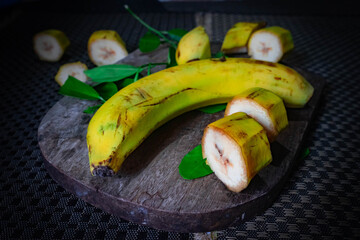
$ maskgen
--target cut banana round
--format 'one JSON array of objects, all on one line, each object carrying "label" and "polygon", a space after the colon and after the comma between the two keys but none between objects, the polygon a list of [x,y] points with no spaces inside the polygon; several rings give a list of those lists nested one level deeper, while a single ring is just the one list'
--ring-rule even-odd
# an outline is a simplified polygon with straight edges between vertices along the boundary
[{"label": "cut banana round", "polygon": [[281,27],[275,26],[271,26],[273,27],[269,27],[261,29],[252,34],[248,44],[248,53],[250,57],[254,59],[272,62],[276,62],[280,61],[284,54],[294,48],[293,40],[290,31]]},{"label": "cut banana round", "polygon": [[203,59],[207,59],[211,57],[210,41],[208,36],[203,26],[198,26],[186,34],[181,38],[176,51],[176,61],[178,65],[184,64],[193,61]]},{"label": "cut banana round", "polygon": [[51,30],[46,30],[38,33],[34,36],[33,40],[34,48],[35,53],[37,54],[40,60],[51,62],[55,62],[61,59],[66,49],[70,44],[68,37],[62,31],[54,29],[49,29]]},{"label": "cut banana round", "polygon": [[88,53],[91,60],[95,65],[99,66],[113,64],[117,62],[127,56],[128,54],[126,47],[124,42],[117,32],[112,30],[100,30],[93,33],[90,37],[88,43]]},{"label": "cut banana round", "polygon": [[253,118],[263,126],[267,133],[267,136],[270,142],[273,142],[281,131],[288,125],[288,120],[285,106],[282,99],[272,92],[268,90],[261,88],[251,88],[234,97],[227,105],[225,112],[225,116],[227,116],[237,112],[243,112],[247,114]]},{"label": "cut banana round", "polygon": [[269,164],[272,160],[270,145],[263,127],[256,121],[246,114],[239,112],[225,117],[208,125],[205,129],[202,141],[202,147],[203,157],[207,159],[207,163],[214,172],[217,177],[223,182],[228,189],[234,192],[239,192],[245,189],[249,184],[252,178],[262,169]]},{"label": "cut banana round", "polygon": [[75,62],[73,63],[68,63],[63,65],[59,68],[58,72],[55,77],[55,81],[61,86],[63,85],[68,78],[70,76],[71,76],[83,82],[85,82],[87,81],[87,77],[84,72],[84,71],[88,69],[86,65],[80,62]]},{"label": "cut banana round", "polygon": [[231,29],[228,30],[224,39],[221,49],[221,51],[227,54],[246,53],[247,51],[247,47],[248,41],[252,33],[257,30],[266,26],[266,22],[239,22],[235,24],[234,24]]}]

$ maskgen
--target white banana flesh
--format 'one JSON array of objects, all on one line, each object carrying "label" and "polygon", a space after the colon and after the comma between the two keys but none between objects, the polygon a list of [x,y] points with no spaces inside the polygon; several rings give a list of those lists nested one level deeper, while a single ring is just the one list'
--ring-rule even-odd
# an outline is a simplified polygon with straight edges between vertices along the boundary
[{"label": "white banana flesh", "polygon": [[33,40],[34,42],[34,50],[35,52],[38,56],[40,60],[51,62],[55,62],[61,59],[66,49],[70,44],[70,42],[65,34],[59,30],[55,30],[51,29],[52,30],[46,30],[35,35]]},{"label": "white banana flesh", "polygon": [[245,113],[254,119],[264,127],[267,133],[268,138],[270,142],[274,142],[278,135],[288,124],[286,109],[282,99],[270,91],[262,88],[251,88],[234,97],[227,105],[225,112],[225,116],[227,116],[237,112],[243,112]]},{"label": "white banana flesh", "polygon": [[76,62],[72,63],[69,63],[65,64],[60,67],[58,72],[56,76],[55,77],[55,81],[61,86],[65,83],[69,76],[71,76],[81,81],[81,82],[85,82],[87,81],[87,77],[84,72],[84,71],[88,69],[86,65],[80,62]]},{"label": "white banana flesh", "polygon": [[116,42],[111,40],[101,39],[96,41],[91,45],[90,49],[92,56],[93,61],[95,65],[99,66],[113,64],[117,62],[122,59],[128,55],[126,50]]},{"label": "white banana flesh", "polygon": [[270,27],[259,30],[252,34],[248,44],[248,51],[251,58],[271,62],[279,62],[285,53],[293,48],[293,43],[291,34],[288,30],[275,26]]},{"label": "white banana flesh", "polygon": [[217,177],[223,182],[228,189],[234,192],[239,192],[245,189],[249,184],[252,178],[262,169],[269,164],[272,160],[270,145],[263,127],[257,122],[246,114],[241,112],[238,112],[218,120],[208,125],[205,130],[202,141],[202,145],[203,157],[207,159],[207,163],[214,172]]}]

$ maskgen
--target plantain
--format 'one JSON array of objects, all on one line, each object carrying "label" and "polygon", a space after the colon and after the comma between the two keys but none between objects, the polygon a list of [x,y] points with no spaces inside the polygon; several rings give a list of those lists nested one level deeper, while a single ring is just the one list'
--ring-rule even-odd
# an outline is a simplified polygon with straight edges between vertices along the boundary
[{"label": "plantain", "polygon": [[267,136],[270,142],[273,142],[282,130],[287,127],[288,123],[287,115],[285,107],[282,99],[275,94],[268,90],[257,87],[246,90],[233,98],[227,105],[225,112],[225,116],[227,116],[237,112],[243,112],[247,114],[261,124],[267,132]]},{"label": "plantain", "polygon": [[254,119],[242,112],[238,112],[220,119],[208,125],[205,129],[202,141],[202,146],[203,158],[207,158],[207,163],[214,172],[217,177],[226,185],[228,189],[235,192],[239,192],[246,188],[252,179],[258,172],[272,161],[270,146],[265,129]]},{"label": "plantain", "polygon": [[248,41],[252,33],[257,30],[266,26],[266,22],[239,22],[235,24],[228,30],[228,31],[225,36],[221,49],[225,54],[246,53],[247,51],[247,47]]},{"label": "plantain", "polygon": [[181,38],[179,42],[178,46],[176,50],[176,61],[178,65],[197,60],[203,59],[207,59],[211,57],[210,41],[208,36],[203,26],[198,26],[190,31]]},{"label": "plantain", "polygon": [[119,169],[126,157],[153,131],[169,120],[185,112],[208,105],[228,102],[235,96],[247,89],[254,87],[261,87],[272,91],[283,99],[286,105],[290,107],[303,107],[311,97],[313,93],[313,87],[296,71],[286,66],[276,63],[271,63],[245,58],[228,58],[224,59],[209,59],[196,61],[166,69],[143,78],[122,89],[101,106],[92,118],[89,124],[87,134],[87,142],[90,165],[90,169],[93,175],[108,176],[115,174]]}]

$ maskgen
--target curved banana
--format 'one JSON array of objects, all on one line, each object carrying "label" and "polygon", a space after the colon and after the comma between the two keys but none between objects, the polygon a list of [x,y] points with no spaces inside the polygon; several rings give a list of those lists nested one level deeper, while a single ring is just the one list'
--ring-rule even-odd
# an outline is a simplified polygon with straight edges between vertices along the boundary
[{"label": "curved banana", "polygon": [[185,112],[208,105],[228,102],[235,96],[248,88],[261,87],[272,91],[283,99],[286,105],[290,107],[303,107],[313,94],[313,87],[298,73],[294,70],[281,64],[265,62],[246,58],[227,58],[222,60],[216,59],[209,59],[196,61],[166,69],[143,78],[136,82],[122,89],[105,103],[95,114],[89,123],[87,135],[87,142],[90,164],[90,169],[93,175],[108,176],[115,174],[119,169],[125,159],[135,148],[139,146],[148,135],[167,121]]}]

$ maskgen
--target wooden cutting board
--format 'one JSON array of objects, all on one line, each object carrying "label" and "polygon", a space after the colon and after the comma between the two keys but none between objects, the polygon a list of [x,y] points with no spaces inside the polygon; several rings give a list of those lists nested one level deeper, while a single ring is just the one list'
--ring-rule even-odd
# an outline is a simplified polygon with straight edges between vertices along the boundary
[{"label": "wooden cutting board", "polygon": [[[136,223],[167,231],[188,232],[204,232],[222,229],[241,222],[256,214],[261,214],[275,200],[299,159],[300,153],[303,149],[304,139],[319,101],[325,82],[321,77],[296,68],[315,87],[314,95],[305,108],[299,109],[288,109],[289,126],[279,136],[276,142],[271,144],[273,159],[272,163],[260,172],[251,182],[247,189],[239,193],[234,193],[228,190],[217,178],[214,174],[194,180],[185,180],[179,175],[178,167],[183,157],[196,146],[200,144],[204,128],[210,123],[222,117],[224,113],[208,114],[195,110],[182,115],[170,121],[158,129],[137,148],[128,158],[117,176],[108,178],[95,177],[90,174],[86,138],[87,127],[92,115],[84,114],[83,110],[90,106],[97,105],[94,102],[65,97],[55,104],[44,117],[38,129],[38,139],[41,150],[44,156],[45,165],[51,177],[67,190],[89,203],[107,212]],[[167,57],[167,48],[161,47],[158,51],[148,54],[144,54],[137,50],[122,61],[129,64],[138,65],[150,62],[158,62],[165,61]]]}]

